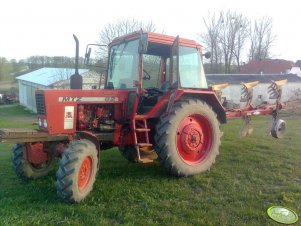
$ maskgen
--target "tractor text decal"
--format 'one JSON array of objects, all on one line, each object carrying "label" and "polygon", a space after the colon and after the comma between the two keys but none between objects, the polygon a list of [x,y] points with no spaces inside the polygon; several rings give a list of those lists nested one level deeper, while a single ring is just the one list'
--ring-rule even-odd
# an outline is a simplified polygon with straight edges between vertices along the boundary
[{"label": "tractor text decal", "polygon": [[58,100],[60,102],[115,102],[119,101],[118,97],[59,97]]}]

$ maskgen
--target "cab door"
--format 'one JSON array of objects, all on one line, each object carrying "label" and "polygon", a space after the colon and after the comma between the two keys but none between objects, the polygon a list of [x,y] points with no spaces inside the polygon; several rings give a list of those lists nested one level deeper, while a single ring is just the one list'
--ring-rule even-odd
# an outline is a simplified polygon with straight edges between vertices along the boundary
[{"label": "cab door", "polygon": [[179,87],[179,36],[177,36],[173,43],[171,47],[170,67],[170,82],[171,88],[174,88]]}]

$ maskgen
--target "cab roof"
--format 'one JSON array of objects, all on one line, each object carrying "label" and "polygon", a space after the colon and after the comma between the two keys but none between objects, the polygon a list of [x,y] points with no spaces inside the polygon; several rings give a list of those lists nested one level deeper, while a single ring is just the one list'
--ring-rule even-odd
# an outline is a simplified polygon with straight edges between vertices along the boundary
[{"label": "cab roof", "polygon": [[[143,31],[142,30],[143,34],[147,34],[148,40],[148,42],[155,43],[157,43],[171,46],[174,42],[177,37],[151,32],[147,32]],[[115,38],[110,44],[110,46],[121,42],[128,41],[140,38],[141,32],[142,31],[135,31],[135,32],[125,35]],[[192,47],[200,49],[203,47],[200,44],[193,40],[183,38],[179,38],[179,45],[182,46]]]}]

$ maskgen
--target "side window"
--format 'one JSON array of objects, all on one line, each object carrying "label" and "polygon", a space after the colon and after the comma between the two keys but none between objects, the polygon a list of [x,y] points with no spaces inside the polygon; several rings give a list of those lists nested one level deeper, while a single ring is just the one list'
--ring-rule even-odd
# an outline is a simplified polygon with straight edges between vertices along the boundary
[{"label": "side window", "polygon": [[194,48],[187,47],[183,47],[181,46],[179,50],[179,72],[181,87],[192,88],[206,88],[207,84],[202,64],[200,56],[198,50]]},{"label": "side window", "polygon": [[160,56],[150,55],[144,55],[143,64],[143,77],[142,86],[143,88],[154,87],[159,88],[160,86],[161,81],[160,74],[160,68],[161,58]]}]

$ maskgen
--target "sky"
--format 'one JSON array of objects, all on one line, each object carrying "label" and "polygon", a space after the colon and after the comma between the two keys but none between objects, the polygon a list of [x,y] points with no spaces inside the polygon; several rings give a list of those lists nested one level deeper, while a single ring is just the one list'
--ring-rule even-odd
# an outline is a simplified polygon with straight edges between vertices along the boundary
[{"label": "sky", "polygon": [[75,56],[75,43],[71,34],[76,34],[80,42],[80,56],[84,55],[85,46],[89,43],[94,43],[98,41],[99,33],[108,23],[112,23],[121,18],[133,18],[146,22],[152,21],[156,26],[158,33],[164,30],[165,34],[196,40],[202,44],[199,35],[204,29],[203,19],[209,13],[216,13],[229,10],[242,14],[251,19],[259,18],[266,16],[273,18],[273,33],[277,38],[271,50],[273,58],[284,59],[294,61],[301,59],[301,30],[299,25],[301,20],[301,4],[296,0],[279,1],[261,0],[210,0],[206,1],[196,0],[174,1],[162,0],[143,1],[135,0],[46,0],[0,0],[0,56],[9,59],[23,59],[35,55],[60,56]]}]

